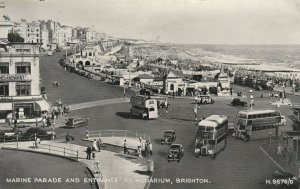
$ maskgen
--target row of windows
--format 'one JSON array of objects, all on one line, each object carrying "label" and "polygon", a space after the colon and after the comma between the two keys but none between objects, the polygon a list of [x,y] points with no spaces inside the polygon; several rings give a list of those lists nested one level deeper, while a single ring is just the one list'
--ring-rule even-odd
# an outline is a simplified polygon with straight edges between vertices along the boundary
[{"label": "row of windows", "polygon": [[[30,63],[27,63],[23,64],[17,64],[15,67],[16,70],[14,71],[18,74],[30,74],[31,72],[31,68]],[[9,74],[9,65],[3,64],[5,65],[0,65],[0,74]]]},{"label": "row of windows", "polygon": [[[36,37],[39,37],[39,34],[36,34]],[[28,34],[28,38],[29,37],[32,35]]]},{"label": "row of windows", "polygon": [[[278,112],[273,112],[273,113],[257,114],[252,115],[248,115],[248,119],[264,118],[269,117],[273,117],[280,116],[280,113]],[[243,118],[246,119],[247,117],[247,115],[245,114],[239,114],[239,118]]]},{"label": "row of windows", "polygon": [[[16,96],[30,96],[31,94],[31,82],[16,82]],[[9,86],[8,82],[0,82],[0,96],[9,96]]]},{"label": "row of windows", "polygon": [[262,130],[271,129],[275,127],[271,125],[269,125],[267,126],[253,127],[252,126],[252,131],[257,131]]}]

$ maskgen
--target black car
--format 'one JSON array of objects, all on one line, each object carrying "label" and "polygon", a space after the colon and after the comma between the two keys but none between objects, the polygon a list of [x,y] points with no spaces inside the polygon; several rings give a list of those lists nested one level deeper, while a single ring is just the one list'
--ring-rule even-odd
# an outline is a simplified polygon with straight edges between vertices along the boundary
[{"label": "black car", "polygon": [[173,161],[177,161],[179,163],[183,156],[184,156],[184,152],[183,148],[181,144],[172,144],[170,147],[168,158],[168,162]]},{"label": "black car", "polygon": [[153,92],[147,89],[142,89],[139,91],[140,95],[150,96],[153,95]]},{"label": "black car", "polygon": [[238,98],[234,98],[232,102],[231,101],[231,105],[236,106],[242,106],[246,107],[247,106],[247,102],[244,101]]},{"label": "black car", "polygon": [[175,131],[171,130],[166,130],[168,131],[165,131],[162,140],[161,138],[161,142],[162,146],[164,144],[173,144],[171,143],[175,142],[176,138]]}]

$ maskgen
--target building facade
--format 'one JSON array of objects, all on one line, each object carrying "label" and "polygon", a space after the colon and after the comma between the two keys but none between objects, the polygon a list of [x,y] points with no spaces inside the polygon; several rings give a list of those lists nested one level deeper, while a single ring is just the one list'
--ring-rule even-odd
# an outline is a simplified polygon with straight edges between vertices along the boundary
[{"label": "building facade", "polygon": [[27,122],[32,122],[41,121],[42,113],[49,110],[49,105],[43,98],[41,94],[39,64],[39,48],[38,44],[30,43],[25,43],[3,44],[0,45],[0,123],[7,122],[12,119],[16,119],[18,123]]}]

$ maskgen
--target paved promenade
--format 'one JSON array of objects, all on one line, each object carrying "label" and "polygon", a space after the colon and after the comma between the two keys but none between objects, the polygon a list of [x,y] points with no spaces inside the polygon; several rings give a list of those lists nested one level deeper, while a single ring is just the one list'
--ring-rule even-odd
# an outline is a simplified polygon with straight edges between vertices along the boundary
[{"label": "paved promenade", "polygon": [[70,111],[81,109],[93,107],[106,105],[113,104],[124,103],[128,103],[129,101],[129,100],[127,97],[126,99],[122,98],[114,98],[116,99],[112,99],[102,100],[92,101],[81,103],[69,105]]},{"label": "paved promenade", "polygon": [[[102,178],[101,182],[99,182],[100,188],[111,189],[121,189],[144,188],[147,182],[144,182],[149,176],[147,172],[148,167],[148,163],[146,159],[138,159],[135,157],[112,152],[108,151],[102,150],[96,153],[96,158],[93,160],[87,160],[86,157],[86,151],[85,153],[87,147],[69,143],[65,143],[53,141],[42,141],[38,148],[34,148],[32,140],[31,142],[18,142],[18,149],[21,150],[52,155],[63,156],[76,160],[78,158],[76,156],[78,151],[78,157],[79,161],[86,165],[89,169],[95,173],[97,169],[95,167],[95,162],[98,161],[100,162],[100,174],[95,174],[95,178]],[[5,143],[7,144],[0,143],[1,148],[12,148],[16,149],[17,143]]]}]

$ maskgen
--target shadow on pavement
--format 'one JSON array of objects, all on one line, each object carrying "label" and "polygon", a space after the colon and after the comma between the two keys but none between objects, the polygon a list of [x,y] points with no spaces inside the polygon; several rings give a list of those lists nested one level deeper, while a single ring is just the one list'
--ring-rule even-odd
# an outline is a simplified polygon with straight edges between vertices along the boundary
[{"label": "shadow on pavement", "polygon": [[126,119],[138,119],[138,118],[134,116],[129,112],[117,112],[116,115]]},{"label": "shadow on pavement", "polygon": [[151,176],[150,175],[152,174],[148,171],[143,171],[137,170],[133,172],[143,175]]}]

